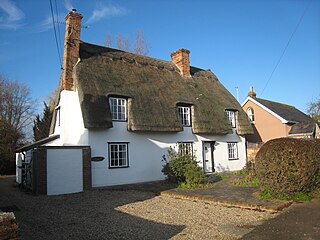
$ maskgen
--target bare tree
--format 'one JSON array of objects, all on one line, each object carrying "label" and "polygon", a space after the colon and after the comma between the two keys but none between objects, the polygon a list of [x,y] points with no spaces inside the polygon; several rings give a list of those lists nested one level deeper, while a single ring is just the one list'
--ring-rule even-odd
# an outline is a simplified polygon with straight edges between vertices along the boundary
[{"label": "bare tree", "polygon": [[136,38],[134,48],[134,53],[142,55],[148,55],[149,52],[147,44],[144,38],[144,34],[142,30],[138,30],[136,33]]},{"label": "bare tree", "polygon": [[29,88],[25,85],[16,81],[12,81],[5,76],[0,73],[0,173],[6,173],[11,170],[12,170],[11,166],[14,159],[14,154],[15,150],[19,145],[23,143],[26,132],[33,122],[33,118],[35,114],[35,102],[36,101],[32,100]]},{"label": "bare tree", "polygon": [[110,32],[107,32],[106,35],[105,46],[107,47],[111,47],[112,45],[112,37]]},{"label": "bare tree", "polygon": [[317,100],[309,103],[307,112],[308,112],[309,115],[313,118],[318,121],[320,121],[320,98]]},{"label": "bare tree", "polygon": [[121,50],[129,52],[129,42],[128,37],[125,37],[120,34],[117,34],[117,48]]},{"label": "bare tree", "polygon": [[16,81],[12,81],[7,78],[3,75],[0,75],[0,90],[1,88],[0,97],[0,119],[6,122],[19,132],[24,133],[25,129],[32,124],[33,121],[30,117],[34,115],[35,111],[35,101],[31,99],[29,87],[23,84]]},{"label": "bare tree", "polygon": [[[144,38],[144,34],[142,30],[140,30],[136,32],[136,38],[134,43],[134,47],[133,52],[130,48],[129,40],[128,37],[124,36],[120,34],[117,34],[116,38],[117,48],[124,51],[131,52],[142,55],[147,55],[149,54],[149,50],[148,45]],[[112,38],[111,33],[108,32],[106,35],[105,44],[105,46],[110,47],[112,46]]]}]

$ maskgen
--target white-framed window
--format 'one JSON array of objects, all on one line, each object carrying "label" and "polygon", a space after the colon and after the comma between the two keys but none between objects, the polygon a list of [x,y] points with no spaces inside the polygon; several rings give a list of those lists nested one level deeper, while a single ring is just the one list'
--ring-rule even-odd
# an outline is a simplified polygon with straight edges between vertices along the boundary
[{"label": "white-framed window", "polygon": [[247,110],[247,114],[249,118],[249,119],[253,124],[255,120],[254,116],[254,112],[253,108],[249,107]]},{"label": "white-framed window", "polygon": [[178,110],[181,121],[183,126],[191,126],[191,107],[187,106],[178,106]]},{"label": "white-framed window", "polygon": [[116,168],[125,167],[129,167],[128,150],[128,143],[108,143],[109,155],[109,168]]},{"label": "white-framed window", "polygon": [[192,157],[193,153],[193,142],[178,142],[178,150],[179,154],[184,155],[191,155]]},{"label": "white-framed window", "polygon": [[127,119],[127,99],[123,98],[110,97],[109,100],[111,112],[112,118],[112,120],[119,121],[126,121]]},{"label": "white-framed window", "polygon": [[58,106],[54,109],[56,109],[56,126],[60,126],[61,122],[61,108],[62,107]]},{"label": "white-framed window", "polygon": [[236,126],[236,111],[230,110],[226,110],[226,114],[227,118],[231,124],[231,125],[234,129]]},{"label": "white-framed window", "polygon": [[238,159],[238,147],[236,142],[231,142],[227,143],[228,145],[228,159],[230,160],[234,160]]}]

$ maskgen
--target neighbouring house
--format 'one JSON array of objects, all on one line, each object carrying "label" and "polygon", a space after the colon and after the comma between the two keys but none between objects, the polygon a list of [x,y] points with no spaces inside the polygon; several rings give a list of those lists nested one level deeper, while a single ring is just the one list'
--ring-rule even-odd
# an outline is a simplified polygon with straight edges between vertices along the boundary
[{"label": "neighbouring house", "polygon": [[50,136],[43,140],[20,149],[17,158],[20,162],[36,162],[31,166],[38,193],[57,194],[83,191],[92,187],[108,186],[151,181],[164,179],[161,169],[164,164],[161,160],[171,146],[182,153],[194,153],[199,164],[208,174],[217,171],[230,171],[242,169],[246,163],[246,151],[244,135],[253,133],[251,124],[241,106],[219,81],[211,71],[190,66],[189,51],[185,49],[179,49],[171,54],[172,61],[161,60],[84,42],[80,40],[81,21],[82,16],[73,10],[66,17],[66,26],[63,67],[60,83],[60,92],[53,119]]},{"label": "neighbouring house", "polygon": [[256,94],[251,86],[248,96],[242,104],[242,108],[247,114],[252,124],[254,131],[254,135],[248,135],[246,138],[249,143],[264,143],[271,139],[283,137],[308,138],[319,138],[319,127],[315,120],[292,106],[285,104],[259,98],[257,98]]}]

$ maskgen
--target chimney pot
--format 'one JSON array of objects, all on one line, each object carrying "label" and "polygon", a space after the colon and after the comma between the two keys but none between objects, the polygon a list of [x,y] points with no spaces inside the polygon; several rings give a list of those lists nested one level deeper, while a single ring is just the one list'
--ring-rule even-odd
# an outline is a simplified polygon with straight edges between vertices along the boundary
[{"label": "chimney pot", "polygon": [[249,96],[253,98],[257,97],[256,96],[256,94],[253,89],[253,86],[250,86],[250,90],[248,94],[248,96]]},{"label": "chimney pot", "polygon": [[177,50],[172,53],[171,54],[172,62],[177,66],[180,71],[181,75],[184,77],[191,77],[190,72],[190,59],[189,57],[190,51],[186,49],[182,48],[178,50]]}]

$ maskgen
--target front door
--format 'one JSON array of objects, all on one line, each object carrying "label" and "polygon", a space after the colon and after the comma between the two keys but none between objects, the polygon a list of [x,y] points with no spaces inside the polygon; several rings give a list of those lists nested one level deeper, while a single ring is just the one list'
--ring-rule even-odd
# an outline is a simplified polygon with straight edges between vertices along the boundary
[{"label": "front door", "polygon": [[203,168],[206,173],[211,173],[215,171],[214,166],[214,157],[213,159],[214,153],[213,155],[214,150],[214,146],[215,142],[203,142]]}]

